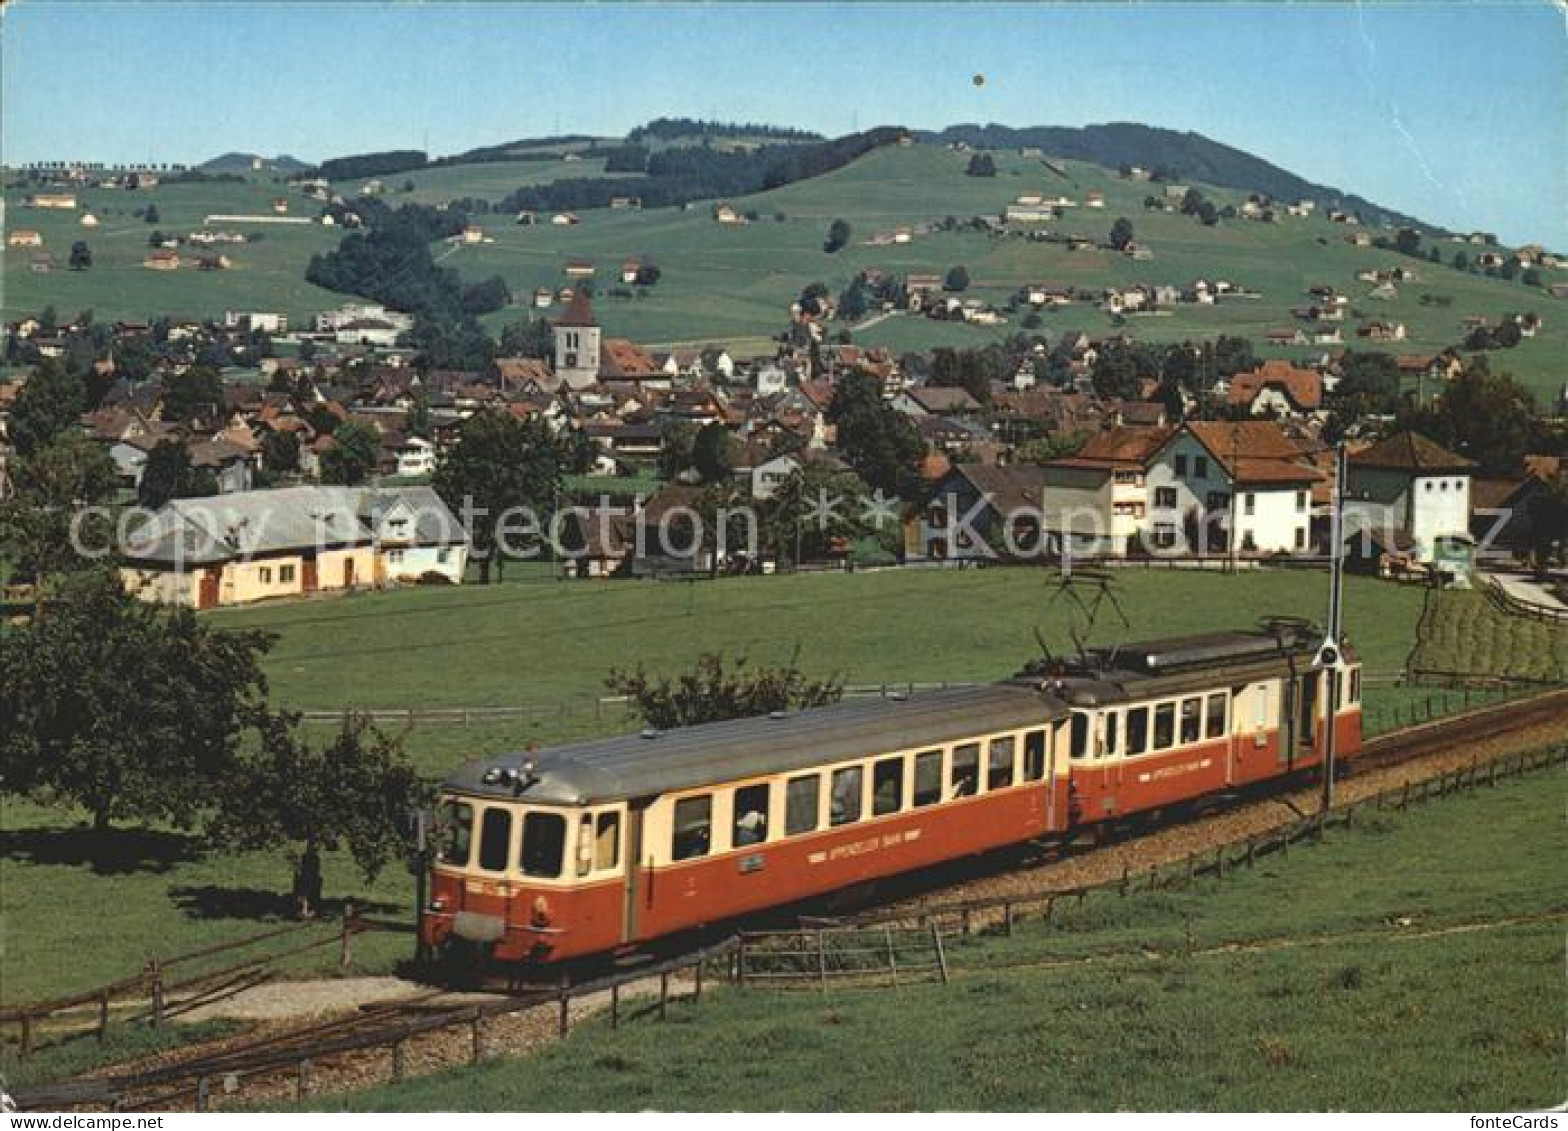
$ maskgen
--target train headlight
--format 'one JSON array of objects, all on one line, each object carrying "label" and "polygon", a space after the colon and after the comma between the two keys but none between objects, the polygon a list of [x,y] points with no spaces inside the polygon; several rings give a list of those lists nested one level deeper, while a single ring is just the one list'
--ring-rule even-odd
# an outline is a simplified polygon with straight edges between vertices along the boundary
[{"label": "train headlight", "polygon": [[441,898],[437,897],[429,901],[428,909],[433,912],[440,912],[444,910],[446,906],[445,901]]},{"label": "train headlight", "polygon": [[539,896],[533,901],[532,906],[531,922],[535,926],[541,927],[548,926],[551,922],[549,905],[545,897]]}]

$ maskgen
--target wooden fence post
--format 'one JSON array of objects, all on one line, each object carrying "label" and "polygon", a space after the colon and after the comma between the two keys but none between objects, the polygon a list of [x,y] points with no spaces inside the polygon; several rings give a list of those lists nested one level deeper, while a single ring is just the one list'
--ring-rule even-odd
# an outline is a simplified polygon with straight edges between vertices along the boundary
[{"label": "wooden fence post", "polygon": [[100,1045],[105,1043],[109,1023],[110,1001],[110,990],[106,988],[100,993],[99,1006],[99,1023],[97,1035],[97,1041]]},{"label": "wooden fence post", "polygon": [[736,981],[738,986],[744,986],[746,974],[746,940],[743,934],[737,944],[736,957]]},{"label": "wooden fence post", "polygon": [[564,974],[561,979],[558,994],[558,1037],[564,1039],[569,1034],[570,1018],[570,977]]},{"label": "wooden fence post", "polygon": [[392,1072],[394,1081],[400,1081],[404,1078],[406,1067],[406,1040],[401,1037],[394,1041],[392,1048]]},{"label": "wooden fence post", "polygon": [[484,1052],[483,1014],[476,1009],[475,1013],[470,1023],[470,1053],[471,1063],[478,1064],[483,1060]]},{"label": "wooden fence post", "polygon": [[20,1038],[20,1056],[24,1059],[32,1054],[33,1046],[32,1016],[24,1012],[20,1018],[21,1033]]},{"label": "wooden fence post", "polygon": [[611,985],[610,1016],[612,1031],[619,1028],[619,1011],[620,985],[617,981]]},{"label": "wooden fence post", "polygon": [[151,960],[151,1024],[155,1029],[161,1024],[164,1005],[164,987],[161,967],[156,957]]},{"label": "wooden fence post", "polygon": [[1050,924],[1053,919],[1055,896],[1053,895],[1046,898],[1044,917],[1045,923]]},{"label": "wooden fence post", "polygon": [[1124,898],[1127,896],[1129,887],[1130,867],[1125,862],[1123,865],[1119,893]]},{"label": "wooden fence post", "polygon": [[[827,978],[825,948],[825,932],[819,929],[817,933],[817,953],[819,980],[819,988],[825,993],[827,986]],[[966,910],[965,915],[965,933],[968,934],[968,914]]]},{"label": "wooden fence post", "polygon": [[298,1062],[296,1078],[296,1100],[301,1101],[307,1098],[310,1090],[310,1075],[312,1064],[310,1058],[303,1058]]},{"label": "wooden fence post", "polygon": [[699,959],[694,966],[694,1000],[700,1001],[702,996],[704,985],[704,972],[705,960]]},{"label": "wooden fence post", "polygon": [[[1014,919],[1014,913],[1012,901],[1008,901],[1004,903],[1004,936],[1011,937],[1013,933]],[[891,952],[891,939],[889,943]]]},{"label": "wooden fence post", "polygon": [[1256,852],[1255,838],[1249,835],[1246,842],[1246,862],[1249,869],[1255,865],[1255,850]]},{"label": "wooden fence post", "polygon": [[1223,845],[1216,849],[1215,859],[1216,879],[1222,881],[1225,877],[1225,853]]},{"label": "wooden fence post", "polygon": [[668,972],[663,972],[660,977],[659,1017],[661,1021],[665,1020],[667,1016],[668,992]]},{"label": "wooden fence post", "polygon": [[344,905],[342,920],[341,931],[339,963],[341,968],[348,968],[352,962],[351,946],[352,924],[354,920],[355,912],[353,901],[347,901]]},{"label": "wooden fence post", "polygon": [[932,939],[938,962],[938,967],[943,984],[947,984],[949,980],[949,973],[939,928],[933,923],[931,927]]}]

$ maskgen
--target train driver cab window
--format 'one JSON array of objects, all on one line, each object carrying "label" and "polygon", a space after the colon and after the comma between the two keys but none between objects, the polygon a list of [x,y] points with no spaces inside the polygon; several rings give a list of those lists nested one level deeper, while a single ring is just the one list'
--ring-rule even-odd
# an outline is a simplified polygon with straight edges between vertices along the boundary
[{"label": "train driver cab window", "polygon": [[769,787],[766,783],[737,789],[734,794],[732,844],[736,848],[763,843],[767,838],[769,803]]},{"label": "train driver cab window", "polygon": [[1172,702],[1158,705],[1155,709],[1154,728],[1154,748],[1164,750],[1174,745],[1176,704]]},{"label": "train driver cab window", "polygon": [[813,832],[818,828],[819,812],[820,775],[813,774],[790,779],[786,785],[785,835],[790,836]]},{"label": "train driver cab window", "polygon": [[619,862],[620,832],[620,813],[615,811],[601,812],[597,817],[594,856],[594,868],[601,871],[615,868]]},{"label": "train driver cab window", "polygon": [[878,816],[896,813],[903,807],[904,758],[900,756],[877,761],[873,766],[873,815]]},{"label": "train driver cab window", "polygon": [[1015,739],[1012,735],[991,740],[989,747],[987,775],[987,790],[993,790],[1007,788],[1013,784],[1015,773]]},{"label": "train driver cab window", "polygon": [[1206,716],[1205,737],[1210,738],[1219,738],[1227,732],[1228,708],[1228,693],[1220,692],[1208,695],[1206,702]]},{"label": "train driver cab window", "polygon": [[[540,878],[558,878],[562,873],[566,824],[565,817],[558,813],[530,812],[523,818],[520,859],[520,867],[525,875]],[[584,851],[581,863],[588,863],[589,859]],[[580,867],[580,873],[587,871]]]},{"label": "train driver cab window", "polygon": [[474,810],[471,804],[459,801],[448,801],[442,806],[437,856],[439,862],[461,866],[468,865],[472,845],[474,816]]},{"label": "train driver cab window", "polygon": [[942,753],[939,749],[921,753],[915,756],[913,786],[913,805],[917,808],[939,803],[942,796],[942,778],[943,772]]},{"label": "train driver cab window", "polygon": [[1149,709],[1146,705],[1131,709],[1127,712],[1126,743],[1126,752],[1129,757],[1146,753],[1149,749]]},{"label": "train driver cab window", "polygon": [[1024,747],[1024,781],[1037,781],[1045,776],[1047,747],[1045,730],[1036,730],[1026,733]]},{"label": "train driver cab window", "polygon": [[1350,704],[1358,703],[1361,698],[1361,670],[1358,666],[1351,669],[1348,684],[1348,700]]},{"label": "train driver cab window", "polygon": [[711,841],[712,799],[709,794],[677,800],[674,806],[671,857],[675,862],[704,856],[709,853]]},{"label": "train driver cab window", "polygon": [[953,748],[950,775],[950,800],[977,795],[979,787],[979,743],[966,743]]},{"label": "train driver cab window", "polygon": [[508,809],[492,807],[485,809],[481,829],[478,857],[478,864],[481,869],[493,872],[504,872],[507,868],[511,838],[512,814]]},{"label": "train driver cab window", "polygon": [[833,771],[830,795],[830,825],[835,827],[852,823],[861,819],[863,805],[864,779],[863,766],[852,766]]},{"label": "train driver cab window", "polygon": [[1070,757],[1075,760],[1085,759],[1089,753],[1089,740],[1091,717],[1086,711],[1074,711],[1071,720],[1070,749]]},{"label": "train driver cab window", "polygon": [[1181,742],[1186,743],[1192,743],[1198,741],[1201,736],[1201,697],[1191,697],[1182,701],[1180,706],[1181,728]]}]

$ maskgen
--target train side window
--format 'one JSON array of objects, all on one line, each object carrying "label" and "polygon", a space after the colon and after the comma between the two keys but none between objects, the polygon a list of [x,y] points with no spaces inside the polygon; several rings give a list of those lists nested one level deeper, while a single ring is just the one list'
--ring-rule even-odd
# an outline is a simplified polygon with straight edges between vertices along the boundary
[{"label": "train side window", "polygon": [[468,866],[472,846],[474,815],[473,806],[465,802],[449,801],[442,806],[441,823],[441,834],[438,845],[437,856],[439,862],[461,866]]},{"label": "train side window", "polygon": [[1128,710],[1127,716],[1127,738],[1126,753],[1130,756],[1140,755],[1149,751],[1149,709],[1146,705]]},{"label": "train side window", "polygon": [[620,814],[616,811],[609,811],[598,814],[594,866],[596,870],[606,870],[615,868],[619,862],[620,832]]},{"label": "train side window", "polygon": [[1090,717],[1088,713],[1083,711],[1074,711],[1071,720],[1070,751],[1070,757],[1076,761],[1085,758],[1088,753],[1088,739],[1090,727]]},{"label": "train side window", "polygon": [[1221,692],[1208,695],[1206,702],[1206,738],[1220,737],[1227,732],[1228,706],[1228,693]]},{"label": "train side window", "polygon": [[895,813],[903,808],[904,758],[900,756],[877,761],[873,765],[873,816],[879,816]]},{"label": "train side window", "polygon": [[1154,724],[1154,748],[1162,750],[1174,746],[1176,703],[1170,702],[1158,705],[1155,709]]},{"label": "train side window", "polygon": [[1180,707],[1181,726],[1180,728],[1182,743],[1192,743],[1201,739],[1201,697],[1192,697],[1182,700]]},{"label": "train side window", "polygon": [[1119,732],[1120,712],[1108,711],[1103,714],[1104,722],[1104,752],[1106,756],[1116,756],[1119,752]]},{"label": "train side window", "polygon": [[1348,703],[1353,704],[1361,701],[1361,690],[1362,674],[1359,666],[1351,669],[1348,685]]},{"label": "train side window", "polygon": [[979,786],[979,743],[966,743],[953,748],[949,781],[951,799],[977,795]]},{"label": "train side window", "polygon": [[791,836],[816,831],[819,821],[820,775],[813,774],[790,779],[786,784],[785,836]]},{"label": "train side window", "polygon": [[1000,738],[992,739],[989,746],[987,777],[987,790],[994,790],[1006,788],[1012,785],[1015,777],[1015,739],[1012,735]]},{"label": "train side window", "polygon": [[[560,813],[530,812],[523,818],[520,852],[520,868],[525,875],[540,878],[558,878],[562,874],[565,847],[566,821]],[[585,850],[579,860],[579,874],[586,874],[590,860]]]},{"label": "train side window", "polygon": [[915,759],[913,782],[913,805],[917,808],[939,803],[942,796],[942,751],[934,750],[918,754]]},{"label": "train side window", "polygon": [[769,807],[769,786],[764,783],[736,789],[733,798],[733,809],[732,846],[738,848],[766,842]]},{"label": "train side window", "polygon": [[1046,772],[1046,755],[1047,751],[1046,734],[1045,730],[1035,730],[1026,733],[1024,747],[1024,780],[1029,781],[1037,781],[1044,777]]},{"label": "train side window", "polygon": [[711,794],[678,799],[674,807],[671,858],[676,861],[700,857],[709,853],[711,841],[712,805]]},{"label": "train side window", "polygon": [[861,819],[863,809],[864,773],[862,766],[850,766],[833,771],[830,795],[830,825],[835,827],[853,823]]},{"label": "train side window", "polygon": [[479,851],[479,867],[490,872],[504,872],[507,868],[511,838],[512,814],[510,810],[494,807],[485,809],[481,827]]}]

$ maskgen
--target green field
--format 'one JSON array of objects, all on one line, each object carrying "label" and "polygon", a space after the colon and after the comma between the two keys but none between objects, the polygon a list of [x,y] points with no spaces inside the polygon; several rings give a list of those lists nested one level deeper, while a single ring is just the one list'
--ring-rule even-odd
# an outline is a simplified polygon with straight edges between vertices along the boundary
[{"label": "green field", "polygon": [[1438,673],[1488,672],[1531,681],[1568,682],[1568,626],[1499,615],[1484,595],[1477,592],[1446,591],[1433,594],[1429,615],[1421,622],[1420,645],[1411,663],[1416,671]]},{"label": "green field", "polygon": [[1196,888],[1122,900],[1106,894],[1060,912],[1052,924],[1023,922],[1010,938],[981,938],[950,945],[953,984],[826,992],[720,988],[699,1004],[677,1004],[664,1025],[648,1015],[613,1032],[600,1016],[542,1052],[318,1101],[329,1110],[1521,1110],[1559,1103],[1563,1094],[1564,989],[1560,950],[1568,896],[1563,880],[1565,778],[1554,770],[1365,822],[1318,845]]},{"label": "green field", "polygon": [[[298,325],[315,312],[338,305],[346,298],[306,283],[303,276],[310,256],[336,246],[342,231],[317,225],[220,223],[210,229],[264,233],[261,242],[181,250],[182,259],[222,251],[234,261],[229,270],[201,272],[188,262],[176,271],[155,271],[142,267],[149,236],[155,229],[174,235],[203,229],[207,214],[269,215],[272,200],[287,197],[292,216],[314,217],[321,207],[287,186],[254,180],[241,183],[163,184],[147,191],[80,189],[77,212],[30,209],[20,206],[26,191],[6,189],[7,229],[30,228],[41,232],[45,247],[3,250],[3,314],[9,321],[53,303],[63,319],[90,308],[98,319],[150,320],[160,315],[182,318],[221,317],[225,311],[280,311]],[[71,245],[85,239],[93,253],[93,267],[76,273],[67,268]],[[52,253],[56,266],[45,274],[32,270],[33,253],[38,250]],[[149,225],[131,213],[152,204],[158,208],[160,222]],[[91,212],[101,222],[96,229],[83,228],[79,222],[82,212]]]},{"label": "green field", "polygon": [[[1241,284],[1262,296],[1127,320],[1126,332],[1157,342],[1238,332],[1256,338],[1264,354],[1315,358],[1327,346],[1279,350],[1261,344],[1266,331],[1291,326],[1290,307],[1307,302],[1306,287],[1324,282],[1351,296],[1353,313],[1343,324],[1347,347],[1369,346],[1354,336],[1356,322],[1374,319],[1405,322],[1409,341],[1376,346],[1402,353],[1433,352],[1462,340],[1464,316],[1535,310],[1545,317],[1539,336],[1492,356],[1493,368],[1517,374],[1547,402],[1561,392],[1568,323],[1554,316],[1558,303],[1542,291],[1344,243],[1347,228],[1318,217],[1265,224],[1237,219],[1206,229],[1192,218],[1143,210],[1142,199],[1161,186],[1126,182],[1100,166],[1069,161],[1064,179],[1033,158],[998,152],[996,178],[967,177],[967,155],[921,145],[879,149],[836,172],[732,202],[761,216],[755,224],[730,226],[713,222],[709,203],[639,212],[585,210],[577,227],[518,226],[505,216],[480,217],[490,243],[441,249],[442,262],[473,279],[500,274],[524,304],[537,286],[561,287],[566,260],[585,257],[598,265],[600,288],[615,289],[621,263],[650,257],[664,270],[660,283],[637,298],[600,297],[596,308],[609,333],[657,346],[723,343],[746,354],[768,351],[768,339],[786,327],[788,305],[807,284],[821,280],[837,292],[860,271],[939,272],[963,263],[973,279],[971,294],[1000,304],[1024,283],[1042,282],[1091,288],[1139,282],[1181,285],[1202,278]],[[13,226],[38,226],[62,266],[45,276],[31,273],[29,251],[6,254],[4,313],[10,319],[52,301],[63,313],[89,305],[107,317],[221,313],[224,309],[281,309],[297,317],[340,301],[301,279],[308,256],[336,242],[333,229],[269,230],[263,244],[237,250],[237,268],[223,273],[155,273],[139,267],[147,228],[128,214],[133,208],[157,202],[165,228],[189,229],[208,211],[257,211],[282,190],[301,214],[314,214],[316,206],[269,183],[162,186],[148,193],[83,192],[104,225],[88,237],[99,263],[81,275],[63,269],[71,240],[83,236],[73,217],[17,208],[20,192],[6,192]],[[918,234],[909,245],[865,246],[875,232],[980,214],[995,215],[1027,189],[1083,200],[1090,190],[1105,194],[1105,209],[1073,208],[1049,230],[1103,240],[1116,216],[1126,215],[1155,258],[1141,263],[1120,255],[966,232]],[[439,203],[466,196],[496,200],[523,185],[602,172],[600,159],[577,162],[506,162],[452,166],[386,177],[391,202]],[[906,350],[982,343],[1021,329],[1017,321],[988,329],[899,315],[857,332],[857,342]],[[1370,299],[1357,269],[1413,265],[1422,281],[1402,286],[1397,301]],[[1044,314],[1045,332],[1111,330],[1109,316],[1085,304]],[[820,250],[827,226],[837,216],[851,222],[853,243],[835,256]],[[1204,189],[1219,204],[1241,202],[1243,193]],[[488,317],[492,330],[523,313],[514,307]],[[1446,296],[1450,306],[1421,305],[1422,295]],[[1445,261],[1459,247],[1443,243]]]}]

